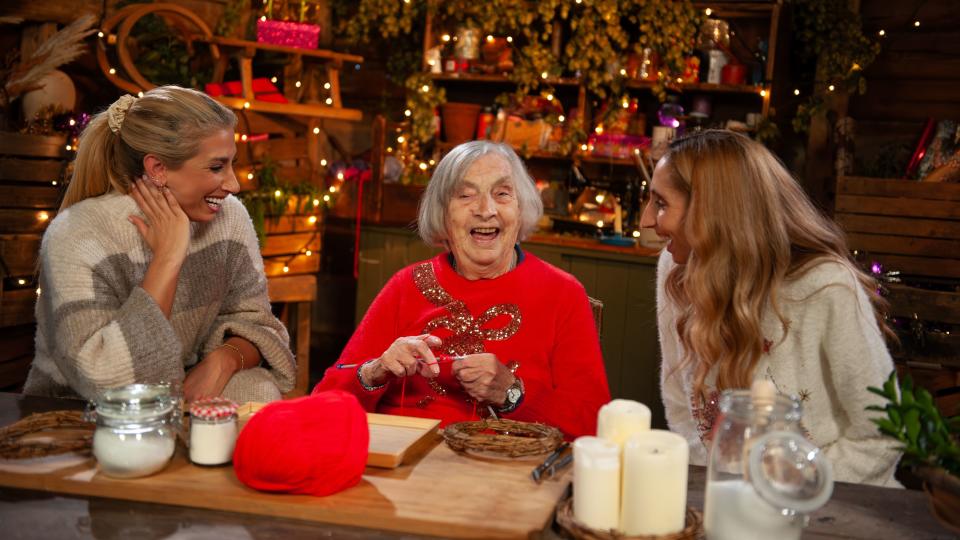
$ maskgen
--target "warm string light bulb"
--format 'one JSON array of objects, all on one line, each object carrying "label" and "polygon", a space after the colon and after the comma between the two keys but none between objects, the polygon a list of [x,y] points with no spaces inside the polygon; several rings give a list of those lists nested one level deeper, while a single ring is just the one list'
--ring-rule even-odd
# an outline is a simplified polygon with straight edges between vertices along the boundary
[{"label": "warm string light bulb", "polygon": [[313,131],[313,134],[318,135],[320,132],[320,128],[318,127],[314,127],[312,131]]}]

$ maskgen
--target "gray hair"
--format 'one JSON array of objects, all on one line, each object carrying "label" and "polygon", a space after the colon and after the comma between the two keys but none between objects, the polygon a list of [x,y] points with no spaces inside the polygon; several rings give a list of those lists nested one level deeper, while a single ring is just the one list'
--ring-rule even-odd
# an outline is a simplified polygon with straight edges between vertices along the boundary
[{"label": "gray hair", "polygon": [[472,164],[480,158],[489,154],[501,155],[509,165],[514,183],[520,210],[520,230],[518,240],[525,240],[536,228],[537,223],[543,214],[543,204],[534,181],[521,160],[510,146],[485,140],[477,140],[460,144],[447,153],[439,163],[420,201],[418,216],[418,229],[420,237],[430,246],[441,245],[447,238],[445,224],[448,204],[463,180],[464,175]]}]

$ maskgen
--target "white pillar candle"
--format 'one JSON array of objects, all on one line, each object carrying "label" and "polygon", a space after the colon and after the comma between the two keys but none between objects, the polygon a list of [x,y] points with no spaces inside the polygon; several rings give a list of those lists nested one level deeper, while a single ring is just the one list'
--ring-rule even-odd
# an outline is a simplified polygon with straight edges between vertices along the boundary
[{"label": "white pillar candle", "polygon": [[599,530],[607,530],[616,529],[619,524],[620,502],[620,447],[610,441],[596,437],[584,436],[576,439],[574,443],[574,484],[573,488],[574,506],[574,515],[577,521],[588,527]]},{"label": "white pillar candle", "polygon": [[664,430],[653,430],[630,437],[625,443],[623,454],[623,479],[621,529],[627,536],[644,535],[663,535],[681,531],[685,526],[689,448],[686,440],[680,435]]},{"label": "white pillar candle", "polygon": [[614,442],[622,449],[623,445],[628,438],[637,433],[649,431],[651,422],[651,413],[649,408],[643,404],[635,401],[622,399],[616,399],[601,407],[598,416],[597,436]]}]

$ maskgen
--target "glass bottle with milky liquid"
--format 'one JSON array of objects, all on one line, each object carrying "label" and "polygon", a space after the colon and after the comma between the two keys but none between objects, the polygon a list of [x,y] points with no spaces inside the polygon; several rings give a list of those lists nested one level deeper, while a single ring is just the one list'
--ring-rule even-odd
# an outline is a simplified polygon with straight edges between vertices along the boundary
[{"label": "glass bottle with milky liquid", "polygon": [[807,521],[806,515],[819,508],[829,500],[833,485],[831,465],[820,449],[805,437],[801,423],[801,407],[798,399],[777,395],[770,381],[759,381],[752,390],[727,390],[721,397],[708,463],[704,524],[708,540],[748,540],[759,539],[798,540]]}]

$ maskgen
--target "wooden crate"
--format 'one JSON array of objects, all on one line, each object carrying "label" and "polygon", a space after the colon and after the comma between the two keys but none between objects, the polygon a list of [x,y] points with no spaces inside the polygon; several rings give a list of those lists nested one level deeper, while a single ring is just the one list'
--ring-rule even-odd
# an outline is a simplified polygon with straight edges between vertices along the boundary
[{"label": "wooden crate", "polygon": [[939,283],[938,290],[923,289],[902,284],[887,285],[890,315],[916,321],[911,332],[923,335],[923,340],[914,340],[911,334],[902,349],[894,351],[895,356],[914,377],[938,396],[938,403],[947,414],[960,413],[960,340],[957,332],[926,333],[924,329],[934,325],[948,328],[960,326],[960,185],[918,182],[909,180],[856,177],[840,177],[838,181],[836,219],[847,232],[851,248],[862,251],[864,260],[881,262],[885,271],[898,271],[910,281],[914,278]]}]

